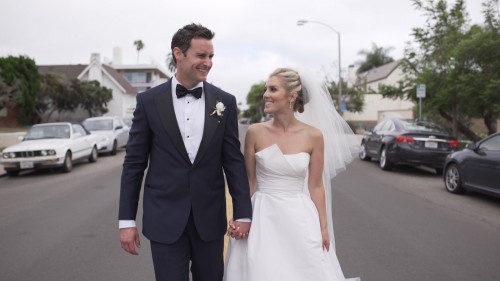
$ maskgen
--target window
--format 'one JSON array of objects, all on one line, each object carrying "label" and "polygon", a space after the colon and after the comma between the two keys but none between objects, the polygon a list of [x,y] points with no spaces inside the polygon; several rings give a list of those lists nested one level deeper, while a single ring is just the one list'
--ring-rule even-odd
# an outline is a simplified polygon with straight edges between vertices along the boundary
[{"label": "window", "polygon": [[500,135],[496,135],[496,136],[489,139],[488,139],[482,143],[481,142],[480,149],[491,151],[500,151]]}]

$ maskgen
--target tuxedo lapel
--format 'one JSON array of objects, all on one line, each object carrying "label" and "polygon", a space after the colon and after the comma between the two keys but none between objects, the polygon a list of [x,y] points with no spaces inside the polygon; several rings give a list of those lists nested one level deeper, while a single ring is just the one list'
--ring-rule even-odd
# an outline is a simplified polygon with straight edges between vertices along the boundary
[{"label": "tuxedo lapel", "polygon": [[211,91],[209,86],[204,81],[205,105],[205,118],[203,136],[196,156],[193,165],[194,166],[199,162],[203,155],[209,147],[210,142],[215,132],[220,121],[219,117],[215,115],[211,115],[214,110],[215,105],[217,101],[222,101],[219,97],[217,92]]},{"label": "tuxedo lapel", "polygon": [[172,93],[172,80],[170,80],[164,84],[166,88],[165,90],[156,92],[154,96],[154,100],[163,125],[175,146],[183,156],[184,159],[190,164],[191,164],[187,151],[183,142],[182,136],[178,125],[173,104]]}]

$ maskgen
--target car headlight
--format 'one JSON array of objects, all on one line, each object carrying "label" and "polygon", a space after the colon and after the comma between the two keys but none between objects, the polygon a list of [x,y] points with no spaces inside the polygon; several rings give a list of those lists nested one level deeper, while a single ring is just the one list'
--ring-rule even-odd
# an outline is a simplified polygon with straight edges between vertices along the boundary
[{"label": "car headlight", "polygon": [[51,156],[56,154],[55,150],[51,149],[49,150],[41,150],[41,156],[49,156],[47,155]]},{"label": "car headlight", "polygon": [[16,157],[15,152],[5,152],[7,153],[3,153],[2,156],[5,159],[15,158]]}]

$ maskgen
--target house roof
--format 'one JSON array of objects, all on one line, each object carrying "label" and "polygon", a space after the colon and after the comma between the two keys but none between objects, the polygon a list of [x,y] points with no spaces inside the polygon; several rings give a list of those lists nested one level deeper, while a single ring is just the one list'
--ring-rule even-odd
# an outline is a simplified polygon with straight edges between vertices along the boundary
[{"label": "house roof", "polygon": [[[38,66],[38,70],[40,74],[54,73],[61,74],[66,81],[69,81],[73,79],[77,79],[88,66],[89,65],[85,65],[80,64],[76,65],[42,65]],[[133,87],[130,84],[123,76],[110,66],[103,64],[102,66],[107,73],[109,73],[116,82],[129,94],[136,94],[137,90]]]},{"label": "house roof", "polygon": [[353,86],[357,86],[365,84],[370,83],[387,78],[393,71],[397,68],[401,61],[397,60],[367,71],[359,74],[357,76],[356,82]]},{"label": "house roof", "polygon": [[144,64],[126,65],[118,65],[113,64],[112,67],[118,71],[123,70],[125,71],[130,70],[151,70],[157,72],[160,77],[169,79],[170,77],[159,67],[155,65]]}]

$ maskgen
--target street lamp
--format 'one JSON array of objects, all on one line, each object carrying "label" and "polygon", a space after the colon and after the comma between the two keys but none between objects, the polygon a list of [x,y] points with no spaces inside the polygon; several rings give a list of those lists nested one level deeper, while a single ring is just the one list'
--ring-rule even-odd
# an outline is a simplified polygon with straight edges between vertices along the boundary
[{"label": "street lamp", "polygon": [[341,66],[341,46],[340,33],[329,25],[325,23],[319,21],[305,20],[298,20],[297,23],[298,26],[302,26],[306,24],[307,23],[316,23],[324,26],[335,32],[338,36],[338,59],[339,77],[338,87],[339,97],[338,95],[339,111],[341,115],[342,113],[342,108],[341,110],[342,102],[342,87]]}]

